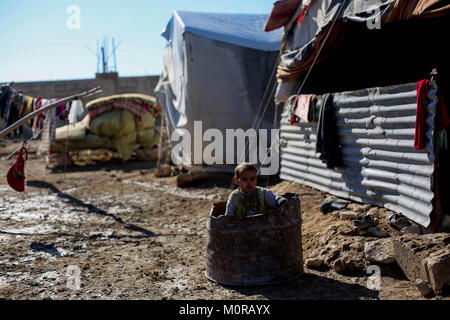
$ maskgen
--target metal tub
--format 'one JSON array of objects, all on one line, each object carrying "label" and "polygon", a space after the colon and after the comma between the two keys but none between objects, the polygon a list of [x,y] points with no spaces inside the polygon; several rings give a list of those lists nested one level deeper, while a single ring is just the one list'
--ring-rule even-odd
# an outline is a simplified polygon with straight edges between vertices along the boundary
[{"label": "metal tub", "polygon": [[267,213],[241,219],[230,216],[225,216],[226,202],[213,203],[207,225],[207,253],[206,274],[207,278],[220,284],[238,286],[261,285],[282,283],[295,279],[304,273],[303,266],[301,228],[301,209],[299,196],[295,194],[287,194],[283,196],[288,199],[290,207],[287,211],[284,207],[279,212],[270,209]]}]

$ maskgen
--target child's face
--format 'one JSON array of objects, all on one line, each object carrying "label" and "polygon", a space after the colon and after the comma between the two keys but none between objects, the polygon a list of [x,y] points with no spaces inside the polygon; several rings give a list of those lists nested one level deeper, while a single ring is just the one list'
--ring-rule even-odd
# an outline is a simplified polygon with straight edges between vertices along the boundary
[{"label": "child's face", "polygon": [[246,171],[241,174],[239,178],[235,177],[234,176],[234,180],[238,185],[243,192],[248,193],[252,192],[255,189],[257,181],[257,172],[250,170],[251,171]]}]

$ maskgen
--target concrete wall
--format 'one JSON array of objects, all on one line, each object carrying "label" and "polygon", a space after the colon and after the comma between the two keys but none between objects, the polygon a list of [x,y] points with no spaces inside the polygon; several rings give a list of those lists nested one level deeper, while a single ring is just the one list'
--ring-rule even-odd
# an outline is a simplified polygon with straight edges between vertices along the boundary
[{"label": "concrete wall", "polygon": [[153,96],[153,91],[159,79],[159,75],[157,76],[119,77],[117,73],[107,73],[105,74],[97,74],[95,79],[66,80],[52,81],[24,82],[14,83],[13,87],[22,90],[24,94],[34,97],[53,98],[61,98],[85,91],[94,87],[99,86],[103,89],[103,93],[87,98],[85,102],[100,97],[122,93],[141,93]]}]

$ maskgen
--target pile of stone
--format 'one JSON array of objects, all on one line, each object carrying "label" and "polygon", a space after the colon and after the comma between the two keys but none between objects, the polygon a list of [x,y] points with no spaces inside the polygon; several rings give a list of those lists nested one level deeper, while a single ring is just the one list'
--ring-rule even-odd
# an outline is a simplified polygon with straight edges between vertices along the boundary
[{"label": "pile of stone", "polygon": [[450,285],[450,234],[446,233],[424,235],[408,234],[393,238],[371,239],[367,241],[364,237],[338,237],[327,241],[323,247],[314,251],[305,262],[306,266],[310,269],[327,267],[338,273],[351,272],[362,272],[370,265],[375,264],[381,266],[397,264],[402,270],[408,279],[413,282],[424,296],[441,295],[444,286]]}]

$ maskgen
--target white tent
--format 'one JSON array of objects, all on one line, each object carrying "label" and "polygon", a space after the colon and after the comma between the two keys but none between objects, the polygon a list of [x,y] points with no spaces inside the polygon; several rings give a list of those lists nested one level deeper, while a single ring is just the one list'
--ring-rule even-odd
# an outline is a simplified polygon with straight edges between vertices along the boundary
[{"label": "white tent", "polygon": [[[194,121],[202,121],[202,132],[213,127],[225,134],[225,129],[235,129],[240,128],[244,130],[257,126],[254,121],[260,106],[265,107],[266,102],[270,104],[259,128],[273,128],[274,106],[270,94],[276,80],[271,75],[276,65],[282,36],[282,30],[268,33],[263,31],[268,15],[262,14],[224,14],[175,11],[162,35],[168,42],[165,52],[163,73],[155,90],[158,102],[162,104],[171,130],[179,131],[180,136],[186,135],[186,130],[194,139]],[[189,164],[192,160],[183,155],[183,164]],[[269,84],[267,95],[262,100]],[[224,149],[224,156],[228,150]],[[203,149],[207,143],[203,143]]]}]

